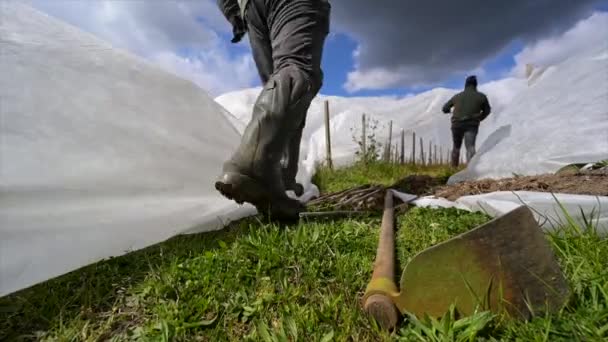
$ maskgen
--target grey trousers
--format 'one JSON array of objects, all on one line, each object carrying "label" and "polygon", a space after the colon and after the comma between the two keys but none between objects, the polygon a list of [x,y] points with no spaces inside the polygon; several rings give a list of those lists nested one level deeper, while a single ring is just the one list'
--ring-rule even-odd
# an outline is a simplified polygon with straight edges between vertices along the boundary
[{"label": "grey trousers", "polygon": [[[287,136],[286,143],[283,150],[283,179],[286,190],[293,187],[298,168],[300,145],[308,109],[312,100],[317,94],[322,85],[323,77],[321,62],[325,38],[329,32],[329,20],[331,5],[325,0],[250,0],[245,11],[245,20],[247,27],[254,60],[262,82],[265,86],[273,77],[285,78],[281,75],[291,73],[285,69],[295,68],[306,78],[309,85],[303,94],[298,94],[298,98],[279,98],[275,100],[278,105],[276,110],[280,111],[286,108],[293,108],[297,112],[285,113],[285,120],[293,121],[288,125],[281,125],[285,127],[290,127],[289,132],[280,132]],[[254,118],[262,113],[255,106],[253,114]],[[294,107],[296,101],[304,102]],[[274,95],[282,95],[279,91]]]},{"label": "grey trousers", "polygon": [[476,152],[475,146],[476,142],[476,138],[478,133],[479,123],[475,122],[471,123],[466,122],[464,123],[452,123],[453,150],[452,151],[452,166],[458,166],[460,157],[460,148],[461,150],[463,139],[465,144],[467,156],[467,163],[472,159]]}]

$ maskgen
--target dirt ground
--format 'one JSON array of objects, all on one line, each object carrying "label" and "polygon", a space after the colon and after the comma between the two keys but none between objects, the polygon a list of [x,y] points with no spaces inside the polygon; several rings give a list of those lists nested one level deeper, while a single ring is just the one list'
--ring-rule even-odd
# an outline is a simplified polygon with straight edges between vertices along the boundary
[{"label": "dirt ground", "polygon": [[434,189],[441,185],[445,184],[446,179],[442,179],[433,177],[426,175],[411,175],[404,178],[392,185],[390,188],[398,190],[406,193],[418,195],[424,195],[431,194]]},{"label": "dirt ground", "polygon": [[562,175],[550,174],[534,176],[528,176],[495,180],[488,179],[484,180],[465,182],[449,186],[446,185],[437,187],[434,192],[435,196],[453,200],[466,195],[474,195],[499,191],[531,191],[578,194],[608,196],[608,174],[602,173],[591,172],[584,174],[570,174]]},{"label": "dirt ground", "polygon": [[[549,174],[534,176],[525,176],[495,180],[489,179],[459,183],[451,186],[445,185],[446,178],[439,178],[426,175],[411,175],[404,178],[389,187],[403,192],[420,196],[433,195],[451,200],[455,200],[462,196],[474,195],[499,191],[530,191],[577,194],[608,196],[608,174],[605,170],[600,172],[596,171],[589,171],[582,173]],[[331,194],[327,194],[309,203],[318,211],[336,210],[367,211],[379,211],[383,210],[384,192],[385,186],[368,184]]]}]

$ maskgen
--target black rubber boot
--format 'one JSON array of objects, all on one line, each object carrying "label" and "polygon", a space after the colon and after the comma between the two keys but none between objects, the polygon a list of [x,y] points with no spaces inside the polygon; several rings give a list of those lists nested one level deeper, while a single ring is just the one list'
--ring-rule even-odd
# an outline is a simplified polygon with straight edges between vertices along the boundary
[{"label": "black rubber boot", "polygon": [[455,168],[459,166],[460,156],[460,150],[454,149],[452,150],[451,161],[451,166]]},{"label": "black rubber boot", "polygon": [[468,147],[467,150],[467,163],[470,163],[471,160],[474,156],[476,154],[475,147]]},{"label": "black rubber boot", "polygon": [[283,179],[286,190],[290,190],[294,192],[297,197],[301,197],[304,192],[303,186],[299,183],[296,182],[296,177],[298,169],[301,139],[304,126],[302,124],[294,133],[287,145],[285,153],[285,162],[283,168]]},{"label": "black rubber boot", "polygon": [[476,153],[476,149],[475,147],[476,143],[476,139],[478,132],[478,124],[474,125],[470,125],[466,130],[464,134],[464,140],[466,149],[466,153],[467,163],[469,163]]},{"label": "black rubber boot", "polygon": [[297,197],[301,197],[304,193],[304,188],[302,184],[297,182],[293,178],[289,179],[286,176],[287,172],[284,168],[284,172],[283,174],[285,187],[287,191],[292,190]]},{"label": "black rubber boot", "polygon": [[[325,0],[249,0],[245,14],[254,60],[260,74],[264,87],[254,106],[252,118],[243,135],[240,145],[230,159],[224,164],[223,174],[215,185],[223,195],[240,203],[247,202],[256,206],[261,213],[268,214],[280,219],[295,219],[305,206],[287,196],[286,189],[295,190],[296,194],[301,193],[295,179],[297,173],[300,141],[308,107],[322,85],[321,58],[325,39],[329,31],[330,3]],[[287,172],[280,166],[280,160],[286,150],[290,151]]]},{"label": "black rubber boot", "polygon": [[306,74],[294,66],[287,66],[273,75],[263,89],[254,107],[254,114],[243,135],[241,143],[231,158],[224,165],[222,175],[215,185],[216,189],[226,197],[240,203],[247,202],[252,204],[261,212],[280,220],[297,218],[299,213],[305,209],[299,201],[289,198],[285,192],[284,178],[280,162],[289,141],[298,128],[302,126],[306,111],[300,107],[307,107],[312,99],[311,85]]}]

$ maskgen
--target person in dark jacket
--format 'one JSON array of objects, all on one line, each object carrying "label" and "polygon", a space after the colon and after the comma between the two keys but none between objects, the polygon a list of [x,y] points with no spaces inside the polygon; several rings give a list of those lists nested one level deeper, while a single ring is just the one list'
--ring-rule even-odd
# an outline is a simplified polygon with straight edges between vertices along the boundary
[{"label": "person in dark jacket", "polygon": [[480,123],[491,113],[491,108],[486,95],[477,90],[477,80],[476,76],[472,75],[466,78],[464,91],[457,94],[444,104],[442,111],[447,114],[453,109],[451,121],[452,125],[453,148],[451,158],[451,162],[452,166],[457,167],[459,163],[461,146],[464,138],[468,163],[475,154],[475,145]]},{"label": "person in dark jacket", "polygon": [[[215,182],[215,187],[222,195],[239,203],[247,202],[256,206],[259,211],[279,219],[297,218],[304,207],[299,201],[289,198],[285,191],[292,190],[301,196],[302,187],[295,182],[298,166],[301,138],[309,106],[322,86],[323,74],[320,66],[325,39],[329,32],[329,20],[331,7],[328,0],[217,0],[220,9],[233,28],[232,43],[237,43],[248,32],[254,60],[264,87],[254,105],[251,120],[245,130],[239,145],[230,158],[224,163],[221,177]],[[280,163],[286,159],[285,167]]]}]

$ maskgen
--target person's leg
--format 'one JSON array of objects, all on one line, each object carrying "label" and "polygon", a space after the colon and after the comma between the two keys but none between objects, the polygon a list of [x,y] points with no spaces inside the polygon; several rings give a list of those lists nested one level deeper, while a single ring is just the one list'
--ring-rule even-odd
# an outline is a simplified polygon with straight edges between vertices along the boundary
[{"label": "person's leg", "polygon": [[460,151],[462,144],[464,133],[464,129],[458,123],[453,123],[451,130],[452,130],[453,146],[451,158],[451,165],[456,168],[459,164],[460,156]]},{"label": "person's leg", "polygon": [[270,33],[267,27],[265,13],[259,11],[254,8],[250,11],[247,11],[246,15],[247,17],[245,21],[247,25],[247,30],[252,51],[252,55],[262,83],[262,85],[265,85],[274,71],[274,65],[272,54],[272,48],[270,38]]},{"label": "person's leg", "polygon": [[472,159],[476,152],[476,139],[478,132],[478,125],[469,125],[464,133],[464,139],[465,145],[467,152],[467,163],[469,163],[471,159]]},{"label": "person's leg", "polygon": [[320,65],[323,43],[328,32],[329,4],[320,0],[276,0],[251,0],[246,13],[247,25],[263,29],[264,26],[269,27],[274,71],[266,83],[254,106],[252,119],[245,130],[240,144],[230,160],[224,164],[224,173],[221,179],[216,182],[216,188],[227,197],[242,202],[252,203],[260,210],[270,209],[274,215],[293,217],[302,209],[301,204],[286,197],[280,160],[288,144],[304,125],[307,109],[321,85],[322,79]]},{"label": "person's leg", "polygon": [[298,171],[301,139],[304,127],[304,122],[294,133],[288,142],[285,154],[285,164],[283,167],[283,179],[286,190],[293,190],[296,196],[302,196],[304,190],[302,185],[296,182],[296,176]]},{"label": "person's leg", "polygon": [[329,31],[329,15],[330,7],[328,2],[320,0],[289,1],[283,0],[268,1],[271,5],[271,31],[273,54],[276,69],[279,70],[284,67],[295,66],[306,73],[310,79],[311,85],[301,107],[299,107],[300,113],[286,113],[295,119],[301,117],[301,122],[291,134],[286,147],[286,163],[283,169],[284,179],[286,189],[294,191],[299,197],[303,191],[302,186],[296,182],[302,133],[305,126],[306,115],[311,101],[317,94],[321,87],[323,76],[321,65],[322,54],[325,37]]},{"label": "person's leg", "polygon": [[[266,19],[260,11],[252,10],[249,14],[248,28],[249,38],[253,56],[262,84],[265,85],[274,71],[270,33],[266,25],[261,25],[261,23],[265,23]],[[286,190],[293,190],[297,196],[301,196],[303,192],[303,187],[295,182],[295,178],[297,171],[297,164],[299,160],[299,139],[301,139],[301,130],[300,132],[300,138],[293,137],[287,147],[281,160],[284,183]],[[253,112],[254,115],[258,112]]]},{"label": "person's leg", "polygon": [[[270,34],[266,25],[259,25],[267,20],[261,16],[264,15],[258,11],[252,11],[249,16],[250,20],[253,24],[248,25],[249,38],[253,56],[262,84],[266,84],[274,71],[270,38]],[[281,162],[283,169],[283,178],[286,190],[292,190],[298,196],[303,195],[303,188],[301,184],[296,183],[295,178],[297,173],[299,158],[300,141],[303,127],[292,138],[288,144]]]}]

